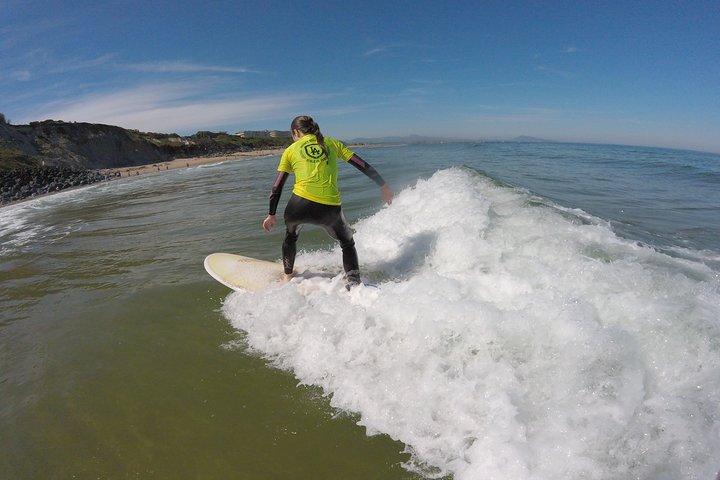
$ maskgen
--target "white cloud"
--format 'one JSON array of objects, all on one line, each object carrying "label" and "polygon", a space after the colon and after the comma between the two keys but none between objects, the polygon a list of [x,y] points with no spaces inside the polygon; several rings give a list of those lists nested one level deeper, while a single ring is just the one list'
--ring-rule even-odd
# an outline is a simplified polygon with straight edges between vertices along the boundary
[{"label": "white cloud", "polygon": [[115,54],[105,54],[95,58],[87,59],[74,58],[60,61],[54,59],[54,61],[59,63],[48,71],[54,74],[99,67],[97,66],[108,64],[115,56]]},{"label": "white cloud", "polygon": [[567,54],[572,54],[577,53],[581,50],[580,49],[574,46],[568,46],[562,51]]},{"label": "white cloud", "polygon": [[127,65],[127,68],[138,71],[156,73],[248,73],[258,73],[245,67],[232,67],[212,65],[206,65],[188,62],[176,61],[157,61],[155,62],[146,62]]},{"label": "white cloud", "polygon": [[174,132],[187,132],[291,114],[293,110],[310,99],[306,96],[300,97],[288,95],[275,95],[242,99],[234,98],[197,98],[203,92],[196,84],[184,83],[161,83],[107,93],[91,95],[77,99],[49,104],[34,116],[37,118],[109,124],[145,131]]},{"label": "white cloud", "polygon": [[387,47],[378,47],[374,48],[365,52],[364,55],[365,56],[370,56],[381,53],[386,50],[387,50]]},{"label": "white cloud", "polygon": [[408,43],[389,43],[391,44],[381,45],[366,51],[363,55],[366,56],[371,56],[386,52],[396,51],[398,50],[411,48],[426,49],[429,47],[423,47],[419,45]]},{"label": "white cloud", "polygon": [[[57,58],[52,51],[45,48],[35,48],[22,53],[11,58],[0,60],[0,78],[4,78],[20,82],[27,81],[31,79],[36,80],[42,79],[50,75],[56,75],[94,68],[109,64],[115,56],[114,54],[106,54],[91,58]],[[1,72],[8,72],[4,76]]]}]

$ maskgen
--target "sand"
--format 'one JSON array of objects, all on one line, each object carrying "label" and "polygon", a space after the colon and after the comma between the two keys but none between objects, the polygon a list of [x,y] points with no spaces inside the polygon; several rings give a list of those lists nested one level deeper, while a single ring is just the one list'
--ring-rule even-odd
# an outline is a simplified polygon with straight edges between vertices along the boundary
[{"label": "sand", "polygon": [[100,171],[113,177],[131,177],[138,176],[149,173],[153,173],[180,168],[186,168],[194,166],[251,158],[276,155],[281,155],[285,147],[274,148],[241,152],[223,156],[215,156],[197,157],[176,159],[169,161],[143,165],[108,169],[101,169]]}]

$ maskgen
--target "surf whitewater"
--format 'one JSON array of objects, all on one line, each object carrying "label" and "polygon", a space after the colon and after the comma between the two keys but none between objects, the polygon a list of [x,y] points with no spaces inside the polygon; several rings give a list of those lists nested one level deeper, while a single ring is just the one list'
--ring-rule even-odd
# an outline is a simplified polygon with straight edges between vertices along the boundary
[{"label": "surf whitewater", "polygon": [[[385,434],[404,443],[413,457],[404,467],[432,478],[452,474],[456,479],[563,478],[612,479],[641,478],[715,478],[720,447],[717,401],[720,396],[720,284],[717,273],[701,263],[673,257],[645,245],[616,236],[608,223],[578,210],[568,210],[529,193],[502,185],[470,169],[449,167],[399,193],[393,205],[355,223],[356,241],[365,276],[378,283],[380,289],[360,288],[346,294],[340,281],[295,282],[255,293],[234,293],[226,299],[222,310],[234,327],[244,332],[246,346],[297,376],[301,383],[321,387],[336,410],[354,413],[369,435]],[[339,249],[301,252],[297,263],[317,269],[336,269],[340,259]]]}]

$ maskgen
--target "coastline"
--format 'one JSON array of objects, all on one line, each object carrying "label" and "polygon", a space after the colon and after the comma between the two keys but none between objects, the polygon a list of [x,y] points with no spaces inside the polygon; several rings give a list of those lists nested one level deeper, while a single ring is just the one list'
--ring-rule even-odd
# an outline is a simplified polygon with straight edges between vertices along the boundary
[{"label": "coastline", "polygon": [[[122,178],[135,177],[177,169],[245,159],[274,156],[280,156],[287,147],[275,147],[239,152],[223,155],[215,155],[179,158],[166,161],[139,165],[110,168],[102,168],[86,170],[104,176],[101,182],[116,180]],[[31,193],[18,199],[8,200],[0,198],[0,208],[52,195],[61,192],[98,182],[94,182],[84,183],[74,186],[41,193]],[[352,146],[372,147],[381,145],[353,144]]]},{"label": "coastline", "polygon": [[[128,177],[134,177],[171,170],[215,163],[268,156],[281,155],[285,147],[277,147],[223,155],[181,158],[168,161],[132,166],[87,170],[105,176],[100,182],[105,182]],[[32,193],[20,198],[9,201],[0,198],[0,208],[21,203],[92,184],[96,181],[84,183],[69,187],[41,193]]]},{"label": "coastline", "polygon": [[217,156],[209,156],[182,158],[175,159],[168,161],[134,166],[105,169],[98,169],[99,172],[109,176],[111,180],[114,178],[133,177],[150,173],[154,173],[181,168],[187,168],[195,166],[217,163],[221,162],[268,156],[279,155],[284,151],[285,147],[262,149]]},{"label": "coastline", "polygon": [[[88,173],[101,175],[105,178],[88,182],[84,182],[68,187],[55,189],[50,191],[32,192],[19,198],[8,199],[0,196],[0,208],[43,197],[71,189],[95,183],[115,180],[123,178],[134,177],[177,169],[245,159],[275,156],[280,156],[287,147],[273,147],[226,154],[179,158],[166,161],[138,165],[109,168],[86,169]],[[386,145],[350,144],[349,147],[362,147],[367,148],[384,146]]]},{"label": "coastline", "polygon": [[[122,177],[132,177],[150,173],[155,173],[163,171],[229,161],[268,156],[281,155],[287,147],[275,147],[241,152],[224,155],[191,157],[174,159],[169,161],[147,164],[114,168],[97,169],[98,172],[108,175],[110,179]],[[348,147],[361,147],[366,148],[392,146],[398,146],[401,144],[396,145],[372,144],[348,144]]]}]

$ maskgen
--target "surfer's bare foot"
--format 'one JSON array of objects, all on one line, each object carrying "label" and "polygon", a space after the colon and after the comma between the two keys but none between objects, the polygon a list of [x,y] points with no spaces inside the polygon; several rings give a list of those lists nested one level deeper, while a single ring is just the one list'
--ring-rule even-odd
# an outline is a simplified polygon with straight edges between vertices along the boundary
[{"label": "surfer's bare foot", "polygon": [[290,281],[295,275],[295,272],[289,273],[291,274],[284,273],[281,279],[281,283],[286,283]]},{"label": "surfer's bare foot", "polygon": [[360,284],[361,283],[359,271],[355,270],[346,273],[346,284],[345,286],[348,291],[352,288]]}]

